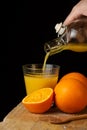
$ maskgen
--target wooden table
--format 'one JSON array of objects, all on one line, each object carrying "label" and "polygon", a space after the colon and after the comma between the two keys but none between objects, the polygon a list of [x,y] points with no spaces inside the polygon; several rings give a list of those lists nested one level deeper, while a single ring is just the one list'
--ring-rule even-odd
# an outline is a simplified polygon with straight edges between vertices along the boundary
[{"label": "wooden table", "polygon": [[72,121],[65,123],[59,124],[61,123],[55,124],[51,123],[48,121],[39,120],[39,119],[32,117],[34,118],[30,118],[29,113],[24,107],[22,104],[23,103],[20,103],[9,113],[8,114],[4,119],[3,122],[0,123],[0,130],[87,130],[87,119],[83,119]]}]

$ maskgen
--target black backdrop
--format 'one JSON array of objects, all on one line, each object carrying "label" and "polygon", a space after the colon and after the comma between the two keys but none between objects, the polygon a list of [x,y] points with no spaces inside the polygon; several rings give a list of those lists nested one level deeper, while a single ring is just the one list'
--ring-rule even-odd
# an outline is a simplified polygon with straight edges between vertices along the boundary
[{"label": "black backdrop", "polygon": [[[6,54],[5,52],[3,61],[1,64],[2,67],[0,71],[1,71],[2,79],[1,77],[2,84],[0,94],[0,103],[1,101],[0,110],[0,120],[4,120],[3,119],[8,113],[10,111],[19,103],[26,94],[23,77],[22,69],[22,65],[28,63],[43,63],[44,58],[45,54],[44,49],[44,43],[56,37],[55,29],[54,28],[55,24],[62,21],[63,22],[67,15],[68,15],[72,8],[78,1],[72,1],[74,0],[66,1],[60,0],[52,2],[51,1],[48,3],[44,1],[37,2],[33,1],[31,3],[29,2],[27,3],[26,1],[22,2],[17,2],[15,7],[14,8],[14,3],[10,3],[12,4],[8,14],[8,47],[4,49],[8,49],[8,53]],[[59,64],[61,67],[60,72],[60,76],[59,78],[66,73],[73,71],[77,71],[81,72],[87,76],[87,53],[77,53],[69,51],[64,51],[60,53],[53,56],[49,57],[47,63]]]}]

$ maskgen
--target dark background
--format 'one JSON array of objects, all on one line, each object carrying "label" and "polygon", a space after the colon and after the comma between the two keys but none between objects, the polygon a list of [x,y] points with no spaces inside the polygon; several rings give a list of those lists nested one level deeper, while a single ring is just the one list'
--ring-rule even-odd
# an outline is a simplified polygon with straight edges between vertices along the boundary
[{"label": "dark background", "polygon": [[[9,12],[8,13],[8,44],[6,48],[3,44],[3,48],[4,48],[2,61],[1,66],[0,72],[1,74],[1,84],[2,82],[0,93],[0,104],[1,102],[0,109],[0,121],[4,120],[3,119],[8,113],[10,111],[19,103],[26,94],[24,83],[22,68],[23,63],[24,64],[31,63],[43,63],[45,54],[44,49],[44,43],[56,37],[57,35],[55,31],[54,27],[56,23],[63,22],[71,10],[72,8],[78,1],[69,0],[69,1],[60,0],[52,2],[51,1],[48,3],[44,1],[36,2],[38,1],[26,2],[27,1],[21,2],[16,2],[16,4],[14,7],[14,3],[10,3],[11,7],[10,9],[8,8]],[[60,72],[60,76],[59,78],[66,73],[73,71],[78,71],[82,73],[87,76],[87,53],[77,53],[70,51],[64,51],[60,53],[52,56],[48,59],[47,63],[58,64],[61,66]]]}]

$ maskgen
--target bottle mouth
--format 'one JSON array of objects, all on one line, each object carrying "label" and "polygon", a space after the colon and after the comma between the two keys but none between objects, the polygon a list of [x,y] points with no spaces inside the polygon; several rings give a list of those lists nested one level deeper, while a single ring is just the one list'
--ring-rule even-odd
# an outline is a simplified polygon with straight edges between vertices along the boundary
[{"label": "bottle mouth", "polygon": [[51,46],[47,43],[46,44],[45,42],[44,49],[46,53],[49,52],[50,52],[51,48]]}]

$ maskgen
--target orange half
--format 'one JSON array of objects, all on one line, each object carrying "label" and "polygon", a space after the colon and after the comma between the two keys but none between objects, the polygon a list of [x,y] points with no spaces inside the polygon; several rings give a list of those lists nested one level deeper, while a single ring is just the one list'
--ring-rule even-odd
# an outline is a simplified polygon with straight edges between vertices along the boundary
[{"label": "orange half", "polygon": [[23,104],[30,112],[35,113],[43,113],[49,110],[52,104],[53,100],[53,89],[51,88],[43,88],[38,90],[37,90],[33,92],[27,96],[24,97],[22,101]]}]

